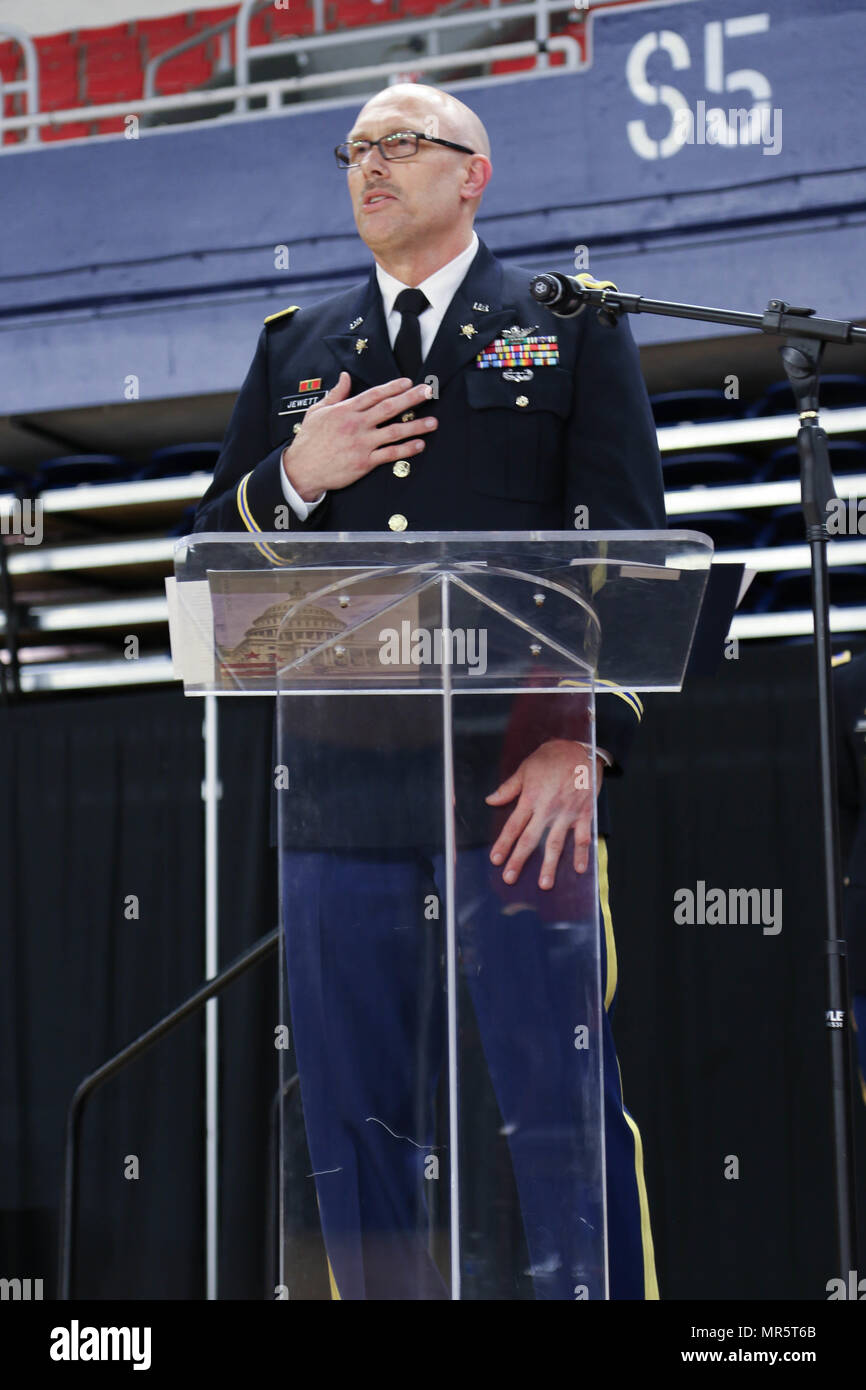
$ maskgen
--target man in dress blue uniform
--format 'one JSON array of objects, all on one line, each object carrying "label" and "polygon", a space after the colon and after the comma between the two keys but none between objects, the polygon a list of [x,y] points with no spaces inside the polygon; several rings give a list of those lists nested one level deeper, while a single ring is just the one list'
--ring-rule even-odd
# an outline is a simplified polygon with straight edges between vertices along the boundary
[{"label": "man in dress blue uniform", "polygon": [[[229,426],[214,478],[196,514],[196,531],[391,531],[572,529],[579,509],[590,529],[658,529],[666,524],[656,435],[634,344],[625,321],[610,329],[589,313],[559,321],[529,297],[530,271],[503,267],[472,228],[492,168],[487,134],[477,115],[449,94],[421,85],[397,85],[368,100],[336,157],[345,168],[357,229],[376,261],[366,283],[308,308],[291,307],[267,319]],[[384,1098],[359,1040],[376,1027],[390,1057],[413,1051],[416,1020],[400,1018],[400,991],[416,988],[419,961],[404,917],[436,881],[437,866],[408,854],[385,863],[359,824],[356,842],[337,857],[292,846],[293,902],[310,904],[308,921],[296,920],[287,934],[293,1027],[313,1168],[352,1174],[335,1197],[333,1175],[316,1181],[335,1297],[445,1297],[444,1287],[413,1233],[425,1223],[416,1171],[397,1172],[393,1160],[358,1119],[400,1112],[399,1091],[435,1086],[435,1064],[423,1080],[407,1065]],[[505,896],[531,878],[542,898],[587,868],[593,805],[576,767],[588,770],[587,732],[576,697],[556,697],[543,731],[485,799],[499,821],[484,858]],[[611,1297],[658,1298],[639,1132],[624,1107],[609,1018],[616,986],[616,960],[607,898],[606,847],[602,836],[598,856],[600,908],[604,927],[604,1092]],[[574,1298],[572,1271],[534,1234],[577,1221],[554,1178],[544,1182],[510,1139],[537,1298]],[[620,772],[643,709],[635,695],[619,690],[599,702],[597,775]],[[545,1088],[521,1055],[495,1057],[486,1037],[495,1002],[472,996],[502,1115],[515,1088],[524,1096]],[[386,922],[387,947],[410,940],[406,959],[386,948],[390,978],[368,978],[370,944]],[[324,949],[322,920],[346,914],[347,896],[352,905],[351,931]],[[528,940],[507,935],[499,918],[499,966]],[[338,1078],[316,1040],[325,1031],[345,1063]],[[506,1008],[520,962],[500,971],[500,1006]],[[371,1233],[393,1231],[386,1259]],[[605,831],[604,790],[599,799],[599,831]]]}]

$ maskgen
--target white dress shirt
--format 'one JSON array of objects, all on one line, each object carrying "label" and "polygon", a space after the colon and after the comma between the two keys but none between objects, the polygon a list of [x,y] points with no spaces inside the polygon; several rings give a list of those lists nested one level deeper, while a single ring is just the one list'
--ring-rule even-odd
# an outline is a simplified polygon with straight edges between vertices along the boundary
[{"label": "white dress shirt", "polygon": [[[478,249],[478,238],[473,229],[468,247],[417,286],[426,296],[430,305],[419,316],[422,361],[428,354],[446,312],[457,289],[465,277]],[[376,262],[376,275],[381,295],[389,341],[392,349],[402,322],[402,314],[394,307],[396,298],[404,288],[410,288],[391,275]],[[309,504],[301,499],[287,477],[285,468],[281,466],[280,477],[284,497],[299,520],[305,521],[314,508],[325,498],[325,492]]]},{"label": "white dress shirt", "polygon": [[[465,250],[417,286],[426,296],[430,305],[418,317],[420,331],[422,363],[427,356],[446,312],[459,286],[465,277],[478,248],[477,234],[473,231],[468,245]],[[402,315],[395,307],[396,299],[403,289],[409,288],[376,263],[376,274],[381,294],[390,344],[392,349],[402,322]]]}]

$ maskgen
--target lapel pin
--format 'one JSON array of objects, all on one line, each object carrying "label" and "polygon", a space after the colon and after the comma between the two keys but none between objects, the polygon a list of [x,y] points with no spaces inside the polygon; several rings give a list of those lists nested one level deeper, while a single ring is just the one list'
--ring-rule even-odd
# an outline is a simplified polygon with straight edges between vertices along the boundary
[{"label": "lapel pin", "polygon": [[473,324],[468,323],[460,326],[460,333],[467,338],[471,339],[475,335],[477,331]]},{"label": "lapel pin", "polygon": [[356,354],[360,354],[368,347],[368,339],[358,338],[354,344]]},{"label": "lapel pin", "polygon": [[356,317],[349,325],[349,330],[353,331],[359,327],[363,322],[363,317]]},{"label": "lapel pin", "polygon": [[478,302],[474,302],[472,306],[473,310],[477,312],[489,312],[489,306],[486,304]]}]

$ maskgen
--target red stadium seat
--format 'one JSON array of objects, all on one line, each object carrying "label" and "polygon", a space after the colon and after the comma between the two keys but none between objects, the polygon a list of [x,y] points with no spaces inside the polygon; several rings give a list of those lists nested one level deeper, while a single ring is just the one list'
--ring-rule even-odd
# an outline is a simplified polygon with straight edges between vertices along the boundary
[{"label": "red stadium seat", "polygon": [[195,31],[188,22],[187,15],[178,15],[168,19],[158,20],[139,20],[137,27],[143,46],[143,54],[150,58],[176,46],[188,38],[192,37]]},{"label": "red stadium seat", "polygon": [[97,105],[141,99],[143,92],[143,72],[139,67],[128,71],[106,72],[99,72],[87,75],[85,104]]},{"label": "red stadium seat", "polygon": [[40,109],[44,111],[57,111],[71,109],[80,104],[80,90],[77,72],[72,66],[66,68],[40,73]]},{"label": "red stadium seat", "polygon": [[58,127],[43,127],[41,133],[43,142],[52,142],[70,139],[87,137],[91,132],[90,124],[79,122],[74,122]]},{"label": "red stadium seat", "polygon": [[117,42],[122,42],[130,36],[132,26],[129,22],[112,26],[95,28],[82,28],[75,31],[75,39],[78,44],[85,47],[101,44],[111,45]]},{"label": "red stadium seat", "polygon": [[191,15],[191,20],[194,30],[198,32],[203,29],[219,23],[237,13],[240,5],[235,4],[216,8],[197,10]]},{"label": "red stadium seat", "polygon": [[17,44],[9,42],[0,44],[0,80],[8,82],[14,80],[23,73],[23,52]]},{"label": "red stadium seat", "polygon": [[[553,31],[556,36],[565,36],[575,39],[580,49],[580,62],[586,61],[586,26],[581,23],[573,23],[561,27],[557,26]],[[564,54],[555,55],[558,62],[564,62]]]},{"label": "red stadium seat", "polygon": [[519,71],[529,70],[535,67],[536,60],[534,55],[523,58],[515,58],[495,60],[490,64],[490,71],[492,75],[496,75]]},{"label": "red stadium seat", "polygon": [[167,61],[157,72],[156,87],[158,95],[172,95],[192,90],[208,82],[213,72],[213,67],[203,48],[193,49]]},{"label": "red stadium seat", "polygon": [[50,111],[70,109],[80,104],[82,92],[80,83],[77,51],[72,44],[44,46],[37,40],[39,94],[40,109]]},{"label": "red stadium seat", "polygon": [[273,8],[270,15],[271,31],[274,38],[285,38],[294,35],[300,36],[314,33],[314,23],[312,6],[309,0],[292,0],[288,9],[279,9]]},{"label": "red stadium seat", "polygon": [[[256,47],[267,46],[272,38],[269,25],[269,13],[267,9],[254,14],[250,19],[248,31],[250,45]],[[233,37],[236,31],[232,30]]]},{"label": "red stadium seat", "polygon": [[326,29],[337,30],[359,27],[370,24],[379,24],[387,21],[390,17],[386,4],[378,3],[374,0],[337,0],[326,7]]},{"label": "red stadium seat", "polygon": [[[7,118],[25,114],[25,105],[23,93],[11,93],[7,91],[3,93],[2,104],[2,113]],[[12,145],[17,144],[24,140],[27,134],[26,130],[4,130],[2,141],[3,145]]]},{"label": "red stadium seat", "polygon": [[141,58],[139,37],[128,37],[98,42],[86,48],[86,66],[84,82],[84,99],[86,103],[96,104],[133,99],[141,96],[143,88],[143,66]]},{"label": "red stadium seat", "polygon": [[104,67],[113,64],[140,64],[141,52],[141,41],[139,37],[127,35],[109,40],[101,40],[84,46],[87,65],[91,67]]},{"label": "red stadium seat", "polygon": [[63,61],[71,55],[77,53],[77,47],[71,34],[64,34],[41,37],[37,37],[34,41],[40,63],[54,60]]},{"label": "red stadium seat", "polygon": [[[194,32],[199,33],[227,20],[233,20],[238,10],[238,4],[194,12],[190,17]],[[229,47],[229,62],[234,63],[236,31],[233,23],[229,28],[211,36],[209,40],[202,46],[202,50],[213,64],[219,61],[221,51],[227,40]]]},{"label": "red stadium seat", "polygon": [[103,134],[122,133],[125,129],[125,119],[121,116],[108,118],[96,122],[93,128],[93,133],[98,134]]},{"label": "red stadium seat", "polygon": [[447,0],[400,0],[397,17],[402,18],[409,18],[430,15],[443,8]]}]

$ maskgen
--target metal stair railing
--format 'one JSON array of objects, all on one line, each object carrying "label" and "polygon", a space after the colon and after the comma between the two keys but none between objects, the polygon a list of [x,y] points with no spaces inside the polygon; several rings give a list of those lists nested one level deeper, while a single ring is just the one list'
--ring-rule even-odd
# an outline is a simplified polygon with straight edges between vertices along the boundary
[{"label": "metal stair railing", "polygon": [[[217,73],[231,70],[231,61],[229,37],[230,32],[236,25],[238,16],[235,14],[206,28],[150,59],[145,66],[143,92],[146,100],[156,97],[156,74],[163,64],[215,37],[220,37],[220,55]],[[254,0],[255,9],[263,9],[271,4],[273,0]]]},{"label": "metal stair railing", "polygon": [[[10,39],[17,43],[25,54],[25,76],[19,79],[5,80],[0,75],[0,141],[4,127],[4,95],[22,92],[25,97],[28,114],[33,115],[39,113],[39,67],[36,47],[31,36],[19,27],[3,22],[0,26],[0,42]],[[27,131],[23,144],[30,145],[38,143],[39,136],[37,127],[25,125],[19,127]]]},{"label": "metal stair railing", "polygon": [[72,1296],[77,1228],[79,1185],[78,1152],[82,1119],[86,1103],[97,1089],[215,997],[248,970],[263,960],[278,947],[280,928],[274,928],[198,989],[187,999],[80,1082],[72,1098],[67,1113],[63,1186],[61,1196],[59,1248],[58,1298],[67,1302]]},{"label": "metal stair railing", "polygon": [[[355,83],[360,80],[386,78],[406,72],[406,57],[396,61],[240,86],[199,90],[148,100],[117,103],[0,120],[0,130],[98,120],[119,116],[141,115],[218,105],[245,97],[265,98],[268,114],[295,114],[317,108],[315,101],[288,108],[281,106],[282,94]],[[538,56],[543,59],[551,52],[564,52],[566,62],[555,71],[562,74],[580,69],[580,49],[575,39],[567,35],[550,37],[542,50],[535,39],[440,55],[411,57],[411,69],[426,72],[478,66],[501,59]],[[513,5],[508,12],[517,16],[535,13],[536,5]],[[19,146],[0,146],[0,153],[12,154]],[[316,40],[299,40],[299,47],[308,46]],[[333,106],[333,98],[322,98],[322,105]],[[549,8],[569,9],[566,1]],[[417,32],[417,25],[409,25],[413,32]],[[106,139],[123,137],[109,134]]]}]

